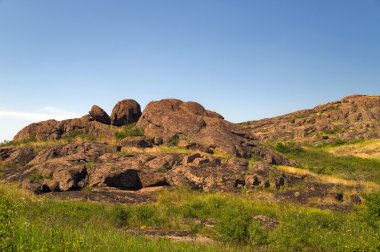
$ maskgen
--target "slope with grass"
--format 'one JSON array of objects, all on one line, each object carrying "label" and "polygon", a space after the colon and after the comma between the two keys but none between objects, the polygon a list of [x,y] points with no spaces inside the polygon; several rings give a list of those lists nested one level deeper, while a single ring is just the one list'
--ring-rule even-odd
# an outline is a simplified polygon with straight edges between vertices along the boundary
[{"label": "slope with grass", "polygon": [[370,139],[380,137],[380,95],[369,96],[363,95],[354,95],[342,99],[338,101],[317,106],[312,109],[302,110],[277,117],[242,123],[243,126],[250,131],[252,135],[263,141],[287,141],[313,143],[318,143],[333,142],[337,140]]},{"label": "slope with grass", "polygon": [[[95,203],[60,201],[43,197],[36,197],[15,187],[1,185],[0,190],[0,246],[3,251],[34,251],[38,250],[51,251],[170,251],[308,251],[375,251],[380,248],[379,215],[379,194],[368,195],[369,202],[350,213],[341,213],[317,209],[300,207],[296,205],[257,200],[245,195],[205,193],[198,193],[185,188],[160,192],[156,203],[132,205],[107,205]],[[209,243],[192,243],[180,242],[158,237],[136,237],[128,231],[132,230],[180,230],[210,238],[215,242]],[[366,218],[370,215],[371,219]]]},{"label": "slope with grass", "polygon": [[316,146],[304,146],[293,143],[278,143],[273,145],[276,150],[294,161],[294,166],[312,171],[319,174],[323,174],[332,175],[341,178],[360,181],[371,181],[380,184],[380,161],[377,159],[371,159],[354,156],[349,153],[346,155],[337,155],[330,153],[334,150],[339,149],[344,149],[352,144],[346,144],[340,143],[338,148],[335,144]]}]

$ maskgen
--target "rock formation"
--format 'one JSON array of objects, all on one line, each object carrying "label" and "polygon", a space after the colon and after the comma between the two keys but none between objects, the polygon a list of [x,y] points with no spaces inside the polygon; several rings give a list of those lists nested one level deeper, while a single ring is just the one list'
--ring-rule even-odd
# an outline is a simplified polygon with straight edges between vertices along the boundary
[{"label": "rock formation", "polygon": [[[372,136],[371,129],[378,129],[379,115],[379,97],[368,97],[357,96],[346,98],[338,102],[318,107],[312,110],[300,112],[260,122],[252,122],[246,127],[226,121],[221,115],[206,109],[196,102],[184,102],[173,98],[149,103],[142,114],[138,103],[132,100],[123,100],[116,105],[113,111],[111,120],[105,111],[94,105],[89,114],[81,118],[59,121],[51,120],[29,125],[20,131],[14,138],[15,144],[0,148],[0,166],[5,182],[19,183],[23,188],[39,193],[78,191],[88,188],[97,192],[95,199],[102,197],[101,190],[107,190],[107,197],[112,194],[112,190],[119,190],[114,198],[124,190],[134,191],[150,187],[186,185],[195,190],[230,192],[235,192],[245,188],[249,190],[260,188],[277,190],[303,179],[282,172],[271,166],[289,164],[288,160],[265,145],[261,141],[250,134],[249,130],[263,140],[287,139],[288,135],[286,129],[296,132],[321,132],[332,127],[344,127],[341,136],[349,136],[347,129],[356,125],[361,136]],[[45,144],[40,142],[38,148],[26,144],[31,141],[62,139],[67,140]],[[95,138],[82,138],[78,141],[67,141],[80,134],[89,134]],[[121,131],[133,130],[122,139],[116,139],[117,134]],[[297,115],[303,115],[286,125],[299,125],[294,128],[283,125]],[[313,124],[314,130],[309,129],[309,124]],[[285,193],[282,197],[288,197]]]},{"label": "rock formation", "polygon": [[284,161],[279,155],[268,148],[261,145],[256,139],[252,137],[238,125],[223,120],[223,117],[214,112],[211,112],[203,108],[200,104],[193,102],[185,102],[174,99],[166,99],[164,100],[152,102],[148,104],[137,124],[136,127],[143,129],[146,137],[153,138],[154,144],[166,144],[175,141],[183,140],[194,143],[207,152],[214,153],[220,152],[230,154],[239,157],[248,157],[252,155],[258,155],[272,163],[281,163]]}]

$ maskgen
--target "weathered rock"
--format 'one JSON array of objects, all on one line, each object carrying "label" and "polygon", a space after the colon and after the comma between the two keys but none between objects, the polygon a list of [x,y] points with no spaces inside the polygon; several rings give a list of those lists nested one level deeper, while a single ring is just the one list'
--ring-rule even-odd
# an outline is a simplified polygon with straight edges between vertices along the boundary
[{"label": "weathered rock", "polygon": [[269,165],[266,163],[260,162],[258,162],[254,164],[252,171],[249,172],[245,177],[245,187],[249,189],[256,188],[254,187],[264,188],[279,189],[283,186],[284,186],[287,180],[286,181],[286,176],[281,172],[280,171],[273,168]]},{"label": "weathered rock", "polygon": [[183,140],[179,140],[178,145],[179,148],[183,148],[190,149],[195,148],[197,147],[196,143],[195,143],[185,140],[181,139]]},{"label": "weathered rock", "polygon": [[184,158],[182,163],[185,165],[188,164],[193,163],[194,160],[198,158],[200,158],[203,156],[199,153],[194,153],[194,154],[186,156]]},{"label": "weathered rock", "polygon": [[96,121],[109,125],[111,124],[111,119],[110,117],[103,109],[96,105],[93,105],[89,113],[89,115],[93,117]]},{"label": "weathered rock", "polygon": [[[56,169],[53,173],[53,180],[57,182],[60,191],[78,190],[82,189],[85,185],[84,180],[86,179],[87,173],[86,169],[82,166],[76,166],[72,167],[68,167],[60,168]],[[53,188],[50,188],[51,191],[53,191]]]},{"label": "weathered rock", "polygon": [[275,229],[279,224],[279,221],[276,219],[272,218],[262,215],[258,215],[253,218],[253,219],[261,224],[265,229],[270,231]]},{"label": "weathered rock", "polygon": [[143,187],[163,186],[165,186],[169,185],[166,178],[167,178],[167,174],[166,174],[162,172],[152,172],[144,170],[139,173],[139,176],[142,188]]},{"label": "weathered rock", "polygon": [[132,169],[128,169],[120,172],[116,172],[112,173],[105,177],[104,182],[105,185],[112,187],[123,189],[131,189],[135,190],[143,188],[137,171]]},{"label": "weathered rock", "polygon": [[26,164],[30,162],[35,156],[36,155],[31,147],[2,147],[4,148],[0,148],[0,161],[1,161],[5,164],[25,165]]},{"label": "weathered rock", "polygon": [[35,157],[30,163],[34,165],[40,164],[52,159],[65,158],[65,160],[78,162],[82,161],[87,162],[95,160],[106,152],[107,145],[100,143],[95,143],[85,142],[80,144],[65,144],[51,147],[43,148]]},{"label": "weathered rock", "polygon": [[247,162],[237,159],[233,159],[229,160],[223,160],[222,162],[214,160],[211,162],[205,163],[202,167],[196,166],[190,166],[178,165],[168,172],[167,180],[170,185],[178,186],[179,185],[187,185],[194,189],[200,189],[204,191],[214,191],[231,192],[239,190],[239,185],[244,179],[244,175],[248,165]]},{"label": "weathered rock", "polygon": [[145,138],[147,137],[141,136],[136,136],[134,137],[129,137],[125,138],[120,142],[120,146],[125,147],[146,148],[148,148],[153,146],[153,144],[152,140]]},{"label": "weathered rock", "polygon": [[34,182],[28,179],[22,181],[21,186],[22,189],[26,190],[31,191],[37,194],[41,194],[43,192],[42,188],[42,184],[38,182]]},{"label": "weathered rock", "polygon": [[170,170],[175,164],[179,162],[180,156],[181,155],[166,154],[162,154],[164,155],[160,155],[149,161],[145,163],[145,167],[146,166],[154,170],[163,169]]},{"label": "weathered rock", "polygon": [[111,117],[112,123],[113,125],[117,126],[121,126],[137,122],[142,114],[140,105],[134,100],[128,99],[124,99],[126,100],[119,101],[115,106],[112,111]]},{"label": "weathered rock", "polygon": [[66,136],[74,135],[78,133],[83,133],[88,134],[95,137],[106,137],[113,138],[115,135],[114,131],[111,126],[106,125],[97,121],[94,121],[92,117],[88,116],[81,117],[83,118],[70,119],[62,121],[50,120],[32,124],[26,127],[19,132],[17,134],[14,138],[14,141],[36,140],[52,140],[59,139]]},{"label": "weathered rock", "polygon": [[204,164],[208,163],[211,161],[207,158],[202,158],[203,157],[199,158],[196,158],[193,162],[195,165],[200,166]]}]

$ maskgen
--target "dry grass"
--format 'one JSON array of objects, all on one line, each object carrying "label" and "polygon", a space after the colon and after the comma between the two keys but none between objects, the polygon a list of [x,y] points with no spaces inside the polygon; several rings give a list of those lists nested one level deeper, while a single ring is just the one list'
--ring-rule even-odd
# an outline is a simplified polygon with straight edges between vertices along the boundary
[{"label": "dry grass", "polygon": [[314,173],[306,169],[301,169],[293,167],[287,166],[278,166],[277,168],[285,172],[298,175],[304,175],[313,177],[323,183],[333,184],[346,186],[353,187],[359,187],[363,188],[366,192],[380,191],[380,185],[373,182],[360,181],[348,180],[331,176]]},{"label": "dry grass", "polygon": [[380,139],[374,139],[372,140],[368,140],[357,143],[350,144],[341,146],[327,148],[327,151],[332,154],[336,156],[352,156],[369,159],[376,159],[380,160]]}]

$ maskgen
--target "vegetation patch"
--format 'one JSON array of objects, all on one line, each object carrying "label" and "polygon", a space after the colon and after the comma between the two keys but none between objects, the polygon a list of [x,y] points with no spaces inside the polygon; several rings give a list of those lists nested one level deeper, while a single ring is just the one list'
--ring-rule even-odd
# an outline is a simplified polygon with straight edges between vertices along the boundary
[{"label": "vegetation patch", "polygon": [[126,125],[121,131],[117,132],[116,133],[116,139],[119,140],[123,139],[127,137],[140,136],[144,136],[144,131],[141,129],[135,127],[135,124],[128,124],[130,125]]},{"label": "vegetation patch", "polygon": [[359,180],[372,181],[380,184],[380,161],[378,160],[367,159],[351,156],[335,156],[327,151],[328,146],[312,147],[301,147],[294,143],[277,143],[274,148],[277,151],[296,162],[295,166],[299,168],[308,169],[313,172],[320,174],[324,174],[331,175],[350,180]]},{"label": "vegetation patch", "polygon": [[96,141],[97,139],[97,137],[96,136],[82,131],[77,130],[70,132],[63,135],[62,135],[61,139],[66,142],[71,143],[77,138],[78,138],[89,141]]}]

